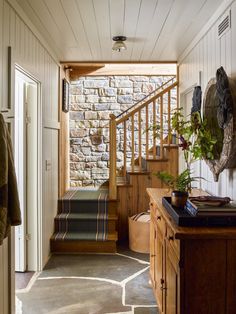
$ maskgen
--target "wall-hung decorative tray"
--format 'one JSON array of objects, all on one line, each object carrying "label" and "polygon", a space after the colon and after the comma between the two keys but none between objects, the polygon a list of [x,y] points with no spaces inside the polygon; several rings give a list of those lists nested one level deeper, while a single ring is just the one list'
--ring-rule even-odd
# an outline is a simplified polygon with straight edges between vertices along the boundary
[{"label": "wall-hung decorative tray", "polygon": [[169,197],[163,197],[162,200],[162,204],[173,219],[176,224],[180,226],[184,226],[188,227],[195,226],[204,227],[202,226],[209,227],[215,227],[220,226],[218,227],[231,226],[236,226],[236,212],[214,212],[211,213],[209,212],[199,215],[194,216],[189,213],[186,209],[183,209],[177,208],[171,205],[171,198]]}]

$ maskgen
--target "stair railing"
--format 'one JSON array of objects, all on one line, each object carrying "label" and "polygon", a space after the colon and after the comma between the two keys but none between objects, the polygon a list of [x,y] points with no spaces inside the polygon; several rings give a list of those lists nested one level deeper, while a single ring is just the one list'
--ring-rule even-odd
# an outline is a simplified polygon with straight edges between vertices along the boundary
[{"label": "stair railing", "polygon": [[[178,106],[178,83],[175,75],[173,77],[151,93],[128,109],[117,116],[111,114],[109,127],[110,135],[110,157],[109,190],[109,199],[117,199],[117,175],[125,177],[127,170],[127,164],[130,163],[130,169],[133,173],[136,169],[136,164],[141,172],[142,168],[142,157],[156,159],[163,158],[163,145],[171,145],[172,137],[171,126],[170,122],[171,118],[171,110]],[[118,151],[122,153],[122,157],[117,155]],[[117,140],[118,133],[121,140]],[[159,152],[157,152],[157,144],[159,148]]]}]

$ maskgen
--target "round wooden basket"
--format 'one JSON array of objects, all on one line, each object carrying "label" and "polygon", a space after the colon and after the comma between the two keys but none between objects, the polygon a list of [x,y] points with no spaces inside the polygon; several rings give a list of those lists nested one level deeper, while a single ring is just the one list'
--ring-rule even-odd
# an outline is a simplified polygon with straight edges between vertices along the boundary
[{"label": "round wooden basket", "polygon": [[217,118],[217,109],[219,101],[216,91],[216,79],[212,78],[208,83],[205,92],[203,102],[203,117],[207,118],[207,123],[213,135],[218,135],[218,141],[215,154],[216,158],[215,160],[205,159],[205,161],[213,174],[214,181],[218,182],[219,175],[223,170],[236,167],[236,83],[232,79],[228,78],[229,82],[229,86],[233,101],[233,114],[224,129],[220,129],[218,125]]}]

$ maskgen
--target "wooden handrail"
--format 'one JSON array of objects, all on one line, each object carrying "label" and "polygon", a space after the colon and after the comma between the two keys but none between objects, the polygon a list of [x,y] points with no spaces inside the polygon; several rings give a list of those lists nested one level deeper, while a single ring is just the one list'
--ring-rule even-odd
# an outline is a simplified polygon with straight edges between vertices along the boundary
[{"label": "wooden handrail", "polygon": [[155,96],[158,92],[159,90],[164,88],[164,86],[168,84],[175,79],[176,79],[176,76],[174,76],[169,80],[167,81],[156,89],[133,105],[126,110],[121,113],[116,117],[117,119],[124,115],[126,115],[128,111],[129,111],[135,107],[142,103],[142,102],[146,102],[148,98],[152,96],[153,95]]},{"label": "wooden handrail", "polygon": [[143,104],[138,107],[134,109],[126,115],[123,117],[117,120],[117,117],[116,120],[116,125],[118,125],[124,121],[129,119],[129,117],[130,117],[140,110],[144,108],[147,105],[151,103],[161,96],[162,96],[170,90],[177,86],[178,84],[177,80],[176,82],[169,86],[165,89],[160,92],[159,93],[148,100]]},{"label": "wooden handrail", "polygon": [[114,200],[117,198],[116,179],[116,128],[115,115],[111,114],[110,117],[109,131],[110,133],[110,141],[109,145],[110,149],[110,158],[109,177],[109,199]]}]

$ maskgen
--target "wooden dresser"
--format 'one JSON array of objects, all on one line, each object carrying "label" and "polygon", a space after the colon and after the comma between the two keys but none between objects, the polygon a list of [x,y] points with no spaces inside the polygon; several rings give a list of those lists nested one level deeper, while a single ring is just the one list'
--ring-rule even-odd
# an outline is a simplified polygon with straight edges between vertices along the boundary
[{"label": "wooden dresser", "polygon": [[[214,227],[210,228],[204,227],[178,227],[162,205],[162,197],[169,195],[168,190],[164,189],[148,188],[147,192],[150,198],[151,221],[150,228],[150,274],[155,295],[160,311],[160,313],[173,314],[236,314],[236,227]],[[194,195],[205,194],[199,190],[194,192]]]}]

